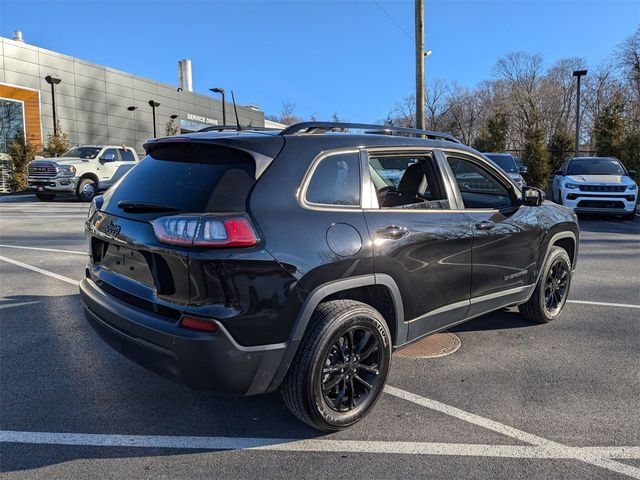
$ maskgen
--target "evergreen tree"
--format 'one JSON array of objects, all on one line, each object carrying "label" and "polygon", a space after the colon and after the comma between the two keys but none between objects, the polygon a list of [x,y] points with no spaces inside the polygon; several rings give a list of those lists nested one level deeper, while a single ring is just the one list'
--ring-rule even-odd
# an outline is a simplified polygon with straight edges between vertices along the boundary
[{"label": "evergreen tree", "polygon": [[43,156],[48,158],[60,156],[69,150],[70,146],[69,138],[66,132],[62,131],[59,120],[57,123],[56,128],[57,132],[55,134],[51,133],[47,136],[46,144],[43,149]]},{"label": "evergreen tree", "polygon": [[640,173],[640,131],[629,132],[624,138],[622,145],[622,154],[621,158],[628,170],[633,170]]},{"label": "evergreen tree", "polygon": [[596,151],[598,156],[613,156],[622,159],[623,151],[624,124],[623,113],[623,105],[621,100],[617,94],[599,113],[595,118],[593,130],[593,137]]},{"label": "evergreen tree", "polygon": [[575,144],[573,136],[567,129],[560,128],[555,131],[551,137],[548,145],[549,163],[551,172],[554,172],[560,168],[566,159],[570,157],[574,151],[574,144]]},{"label": "evergreen tree", "polygon": [[545,147],[545,138],[544,131],[540,128],[532,127],[524,133],[524,146],[523,161],[528,166],[527,179],[527,183],[533,186],[546,190],[551,172],[548,157],[548,153]]},{"label": "evergreen tree", "polygon": [[8,153],[12,161],[12,168],[10,174],[10,187],[12,191],[17,192],[24,191],[27,187],[27,164],[35,158],[36,147],[28,138],[25,142],[25,137],[23,131],[18,131],[9,145]]},{"label": "evergreen tree", "polygon": [[481,132],[474,144],[474,148],[482,152],[503,152],[506,150],[507,136],[509,126],[508,117],[505,113],[499,111],[491,115],[487,121],[485,128]]}]

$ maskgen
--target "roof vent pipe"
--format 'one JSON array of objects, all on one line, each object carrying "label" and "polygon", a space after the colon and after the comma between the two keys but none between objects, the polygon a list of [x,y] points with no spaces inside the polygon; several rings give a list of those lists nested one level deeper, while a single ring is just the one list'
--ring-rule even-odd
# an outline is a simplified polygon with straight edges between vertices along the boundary
[{"label": "roof vent pipe", "polygon": [[190,59],[184,59],[178,61],[178,75],[179,87],[186,91],[193,92],[192,79],[192,68]]},{"label": "roof vent pipe", "polygon": [[23,35],[22,31],[18,30],[13,32],[14,35],[12,40],[24,43]]}]

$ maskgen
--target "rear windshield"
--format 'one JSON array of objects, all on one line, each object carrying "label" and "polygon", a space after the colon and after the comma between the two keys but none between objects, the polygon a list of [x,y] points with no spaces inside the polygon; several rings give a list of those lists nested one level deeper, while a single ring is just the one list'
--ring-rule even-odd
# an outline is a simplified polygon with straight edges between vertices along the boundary
[{"label": "rear windshield", "polygon": [[[130,203],[156,205],[172,209],[171,213],[232,212],[240,212],[245,211],[248,193],[255,183],[255,163],[251,154],[229,147],[192,144],[185,145],[172,145],[155,149],[148,155],[104,195],[103,211],[116,215],[134,218],[147,218],[151,214],[143,209],[129,212],[117,205]],[[150,216],[160,216],[156,213]]]},{"label": "rear windshield", "polygon": [[499,166],[503,171],[510,173],[518,173],[518,168],[514,158],[510,155],[497,155],[487,154],[486,156]]}]

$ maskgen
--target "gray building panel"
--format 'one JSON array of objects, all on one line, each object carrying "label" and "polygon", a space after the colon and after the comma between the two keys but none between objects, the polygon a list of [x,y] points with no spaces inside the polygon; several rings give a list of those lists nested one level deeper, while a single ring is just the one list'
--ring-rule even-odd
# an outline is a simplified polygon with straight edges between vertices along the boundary
[{"label": "gray building panel", "polygon": [[[147,101],[154,100],[162,104],[156,110],[156,126],[159,137],[164,134],[165,127],[171,115],[178,115],[176,125],[182,120],[193,128],[222,123],[222,106],[219,96],[182,91],[178,93],[177,86],[164,84],[115,69],[23,43],[0,37],[0,82],[40,90],[41,120],[43,139],[52,132],[53,124],[50,85],[43,79],[48,73],[60,77],[63,81],[55,87],[57,115],[73,143],[125,143],[133,146],[143,155],[142,143],[153,135],[152,111]],[[241,124],[264,125],[264,113],[238,105],[238,112]],[[232,104],[226,103],[227,123],[235,123]],[[138,107],[133,113],[126,109],[131,105]]]}]

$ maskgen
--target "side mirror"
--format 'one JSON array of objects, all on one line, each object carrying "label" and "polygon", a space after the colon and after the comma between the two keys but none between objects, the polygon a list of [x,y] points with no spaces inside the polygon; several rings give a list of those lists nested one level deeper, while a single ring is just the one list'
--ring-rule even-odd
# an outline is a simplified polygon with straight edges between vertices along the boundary
[{"label": "side mirror", "polygon": [[524,186],[522,191],[523,197],[523,205],[528,206],[541,206],[545,199],[545,193],[541,190],[537,188],[530,186]]},{"label": "side mirror", "polygon": [[560,176],[564,176],[564,174],[562,170],[556,170],[554,173],[554,175]]},{"label": "side mirror", "polygon": [[529,168],[525,165],[520,165],[519,168],[519,173],[527,173],[528,169]]},{"label": "side mirror", "polygon": [[634,170],[630,170],[629,169],[628,174],[631,178],[635,178],[637,174],[638,173]]},{"label": "side mirror", "polygon": [[111,152],[106,152],[101,158],[100,156],[100,161],[103,162],[110,162],[115,161],[116,156],[115,153]]}]

